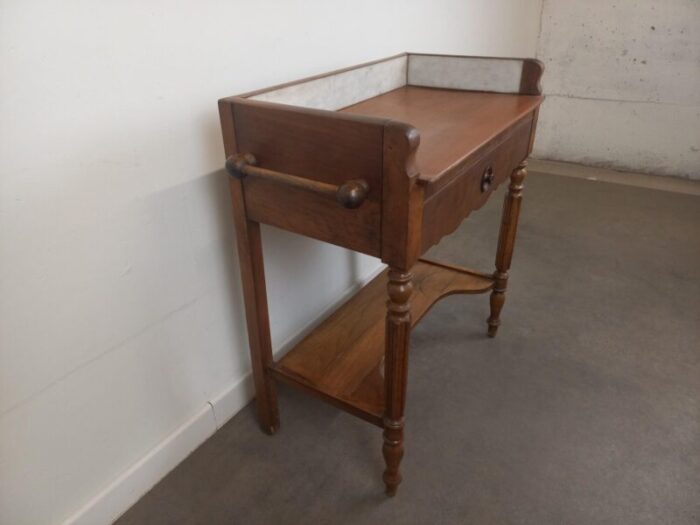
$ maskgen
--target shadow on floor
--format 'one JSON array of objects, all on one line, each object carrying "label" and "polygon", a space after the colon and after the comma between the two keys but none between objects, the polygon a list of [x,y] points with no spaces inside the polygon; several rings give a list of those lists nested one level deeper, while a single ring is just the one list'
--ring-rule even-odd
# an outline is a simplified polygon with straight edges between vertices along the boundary
[{"label": "shadow on floor", "polygon": [[[126,524],[565,524],[699,524],[700,516],[700,197],[533,173],[527,180],[519,234],[501,330],[495,340],[486,339],[487,296],[450,296],[434,307],[413,333],[407,411],[406,453],[402,466],[404,480],[395,499],[383,497],[380,430],[289,388],[280,387],[281,431],[272,438],[259,432],[251,405],[236,416],[129,510],[117,523]],[[432,251],[431,257],[486,270],[492,269],[500,209],[498,196],[462,224],[459,230]]]}]

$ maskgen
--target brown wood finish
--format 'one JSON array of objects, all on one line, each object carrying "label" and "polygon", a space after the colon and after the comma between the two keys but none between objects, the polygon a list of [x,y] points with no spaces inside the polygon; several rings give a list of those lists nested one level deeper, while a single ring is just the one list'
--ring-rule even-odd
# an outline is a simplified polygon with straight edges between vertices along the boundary
[{"label": "brown wood finish", "polygon": [[539,107],[534,110],[532,117],[532,123],[530,133],[530,137],[529,141],[528,152],[526,158],[530,155],[533,149],[535,139],[539,113]]},{"label": "brown wood finish", "polygon": [[522,199],[523,182],[527,172],[527,161],[522,161],[511,175],[511,181],[504,201],[496,260],[496,271],[494,275],[495,284],[490,297],[490,315],[487,322],[488,326],[488,337],[494,337],[500,324],[500,313],[505,301],[505,294],[508,278],[508,270],[510,269],[518,222],[519,215]]},{"label": "brown wood finish", "polygon": [[[236,235],[239,261],[246,313],[246,318],[254,382],[256,393],[256,406],[259,424],[265,433],[274,434],[279,427],[279,418],[275,385],[268,374],[268,368],[273,361],[265,280],[260,225],[247,217],[242,182],[231,177],[229,184]],[[228,106],[220,104],[220,116],[224,138],[224,144],[227,155],[234,155],[236,151],[236,137],[233,125],[233,116]]]},{"label": "brown wood finish", "polygon": [[366,199],[369,187],[365,179],[356,179],[348,181],[339,186],[307,179],[288,174],[257,167],[257,160],[251,153],[231,155],[226,162],[226,168],[229,174],[235,178],[242,179],[250,175],[260,178],[267,179],[303,190],[316,193],[322,195],[334,197],[339,204],[348,209],[357,209]]},{"label": "brown wood finish", "polygon": [[[323,394],[324,398],[352,413],[381,426],[385,408],[383,382],[379,367],[385,353],[385,322],[388,270],[385,270],[331,315],[272,367],[277,377],[283,376],[286,380],[308,386]],[[465,294],[484,293],[490,291],[493,285],[493,276],[462,268],[421,259],[413,268],[413,292],[411,302],[411,322],[415,325],[440,298],[453,294]]]},{"label": "brown wood finish", "polygon": [[383,476],[387,495],[394,496],[402,479],[399,466],[404,453],[404,416],[408,368],[408,358],[411,322],[411,297],[413,290],[412,273],[391,267],[388,272],[388,296],[386,320],[384,379],[385,405],[383,421],[383,454],[386,466]]},{"label": "brown wood finish", "polygon": [[406,86],[342,109],[341,112],[409,123],[420,132],[420,147],[417,151],[415,160],[419,183],[426,186],[426,199],[462,174],[458,169],[477,156],[503,133],[532,113],[542,101],[542,97],[462,91],[422,87]]},{"label": "brown wood finish", "polygon": [[253,220],[278,227],[375,256],[380,256],[380,243],[383,159],[382,145],[385,120],[353,115],[343,115],[333,112],[297,108],[235,98],[232,104],[237,142],[240,152],[254,155],[259,168],[306,179],[311,182],[340,186],[354,180],[364,179],[368,187],[365,200],[356,210],[350,210],[338,205],[334,196],[323,195],[292,182],[275,178],[247,177],[243,179],[248,217]]},{"label": "brown wood finish", "polygon": [[[527,156],[530,139],[531,123],[531,116],[528,116],[502,134],[470,163],[459,168],[461,174],[424,202],[424,219],[422,225],[422,246],[423,252],[438,243],[442,237],[453,232],[470,213],[482,207],[491,195],[503,181],[507,180],[520,161]],[[487,191],[481,192],[481,177],[489,168],[493,171],[493,179]]]},{"label": "brown wood finish", "polygon": [[396,268],[404,270],[409,270],[420,255],[420,227],[422,212],[424,190],[418,183],[418,173],[415,161],[416,152],[420,142],[418,131],[411,126],[397,122],[388,122],[385,127],[383,147],[384,147],[384,187],[382,209],[382,240],[381,255],[382,261]]},{"label": "brown wood finish", "polygon": [[242,189],[239,181],[230,181],[230,189],[235,219],[239,262],[243,286],[243,292],[246,305],[246,316],[256,397],[256,407],[261,428],[268,434],[274,434],[279,427],[279,419],[275,385],[270,379],[267,371],[269,366],[273,362],[262,248],[259,223],[245,219]]},{"label": "brown wood finish", "polygon": [[[449,294],[491,292],[488,336],[494,336],[499,325],[518,221],[526,159],[532,147],[541,95],[542,64],[535,60],[523,59],[519,95],[405,86],[337,111],[323,111],[232,97],[221,100],[219,104],[238,245],[259,422],[265,431],[274,432],[279,425],[273,378],[295,386],[382,428],[386,492],[394,496],[401,479],[399,467],[404,450],[404,424],[410,332],[436,301]],[[278,362],[272,359],[260,229],[261,222],[381,258],[389,266],[317,327]],[[510,185],[505,201],[494,274],[486,274],[419,257],[483,204],[510,174]],[[280,87],[247,94],[254,95]]]},{"label": "brown wood finish", "polygon": [[520,94],[535,95],[542,95],[542,90],[540,82],[544,71],[544,65],[541,61],[534,59],[526,59],[523,64],[522,74],[520,88]]},{"label": "brown wood finish", "polygon": [[[470,212],[480,208],[497,187],[529,152],[534,112],[542,98],[488,93],[478,93],[407,86],[343,109],[343,112],[410,122],[420,131],[420,148],[414,131],[411,173],[420,172],[416,182],[424,188],[424,196],[416,196],[418,203],[409,215],[415,223],[421,218],[421,235],[414,233],[408,237],[421,242],[420,249],[414,248],[415,257],[437,243],[443,236],[453,232]],[[391,244],[404,243],[407,232],[391,230],[385,236],[382,259],[390,264],[397,264],[397,260],[389,257],[387,251]],[[481,176],[489,167],[493,170],[494,178],[487,192],[481,192]],[[398,150],[398,145],[386,150],[389,141],[385,137],[385,167],[390,154]],[[391,218],[401,215],[385,205],[384,213]],[[401,191],[389,190],[385,192],[385,200],[393,198]],[[386,167],[384,185],[389,185],[392,179]],[[411,177],[399,174],[398,181],[410,181]],[[412,224],[406,219],[401,219],[400,226]],[[404,196],[401,202],[409,203]],[[386,218],[382,224],[390,224]],[[410,268],[410,258],[408,264],[403,268]]]}]

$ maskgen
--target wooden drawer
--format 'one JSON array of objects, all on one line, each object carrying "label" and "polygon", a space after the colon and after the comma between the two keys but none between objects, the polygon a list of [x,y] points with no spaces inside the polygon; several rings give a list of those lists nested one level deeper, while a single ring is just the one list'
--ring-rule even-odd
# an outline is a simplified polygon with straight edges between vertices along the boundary
[{"label": "wooden drawer", "polygon": [[[484,146],[483,153],[478,152],[460,166],[456,167],[451,181],[429,197],[424,203],[422,225],[422,252],[439,242],[442,237],[453,232],[471,211],[479,209],[488,199],[493,191],[504,181],[508,180],[511,173],[518,165],[520,159],[527,158],[530,142],[530,136],[533,123],[532,113],[506,132]],[[487,188],[482,189],[482,179],[488,170],[494,178]],[[428,188],[425,193],[431,193]],[[475,156],[478,160],[472,160]]]}]

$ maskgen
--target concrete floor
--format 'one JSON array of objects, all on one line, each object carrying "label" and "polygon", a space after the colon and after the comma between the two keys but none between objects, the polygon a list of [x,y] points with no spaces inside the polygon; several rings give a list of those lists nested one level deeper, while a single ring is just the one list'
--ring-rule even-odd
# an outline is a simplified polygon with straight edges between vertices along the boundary
[{"label": "concrete floor", "polygon": [[[536,173],[528,177],[519,235],[502,325],[496,340],[486,339],[487,296],[452,296],[437,304],[413,333],[407,411],[406,454],[402,465],[404,480],[395,499],[383,497],[380,430],[290,388],[280,387],[281,432],[271,438],[258,431],[251,405],[243,410],[127,512],[118,524],[588,524],[700,524],[700,197]],[[488,270],[492,267],[503,187],[493,199],[431,253],[444,260]]]}]

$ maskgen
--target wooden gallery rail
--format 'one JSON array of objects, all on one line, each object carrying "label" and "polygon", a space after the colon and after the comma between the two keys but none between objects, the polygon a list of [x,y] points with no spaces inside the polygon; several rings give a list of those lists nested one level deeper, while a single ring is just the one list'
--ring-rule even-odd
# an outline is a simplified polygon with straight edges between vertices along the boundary
[{"label": "wooden gallery rail", "polygon": [[[495,337],[500,322],[517,225],[527,157],[532,149],[539,106],[543,100],[539,83],[544,67],[536,60],[414,54],[403,54],[375,62],[219,101],[219,106],[238,247],[259,421],[264,431],[273,434],[279,426],[275,381],[284,381],[382,428],[386,494],[394,495],[401,480],[399,466],[404,450],[404,415],[410,331],[438,299],[450,294],[491,292],[487,335]],[[273,361],[260,232],[261,222],[380,258],[389,267],[322,323],[279,361]],[[511,178],[504,206],[494,273],[483,273],[421,258],[422,254],[459,225],[470,212],[481,207],[500,183]]]}]

